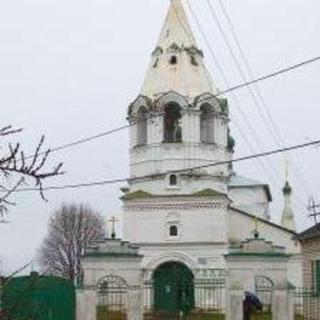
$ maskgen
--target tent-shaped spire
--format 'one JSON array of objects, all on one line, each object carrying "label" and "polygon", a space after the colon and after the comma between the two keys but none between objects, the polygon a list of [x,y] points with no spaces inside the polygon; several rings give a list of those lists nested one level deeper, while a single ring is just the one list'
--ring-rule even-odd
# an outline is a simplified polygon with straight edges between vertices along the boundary
[{"label": "tent-shaped spire", "polygon": [[197,48],[196,41],[183,6],[181,0],[172,0],[155,49],[152,55],[152,60],[147,73],[142,89],[141,94],[154,99],[167,92],[174,91],[186,97],[191,101],[196,97],[202,94],[207,93],[217,94],[217,90],[213,84],[210,76],[203,62],[203,52]]},{"label": "tent-shaped spire", "polygon": [[187,47],[191,47],[192,46],[197,47],[196,42],[185,11],[181,2],[181,0],[171,0],[171,4],[164,24],[161,31],[157,46],[159,47],[166,48],[170,47],[174,42],[178,45],[183,45]]}]

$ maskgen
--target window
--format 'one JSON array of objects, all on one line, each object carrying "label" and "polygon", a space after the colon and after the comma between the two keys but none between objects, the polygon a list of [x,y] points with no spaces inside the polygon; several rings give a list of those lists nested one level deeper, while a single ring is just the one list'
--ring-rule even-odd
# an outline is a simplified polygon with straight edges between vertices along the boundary
[{"label": "window", "polygon": [[170,187],[171,186],[176,186],[178,181],[177,180],[177,176],[173,174],[174,175],[170,175],[169,180]]},{"label": "window", "polygon": [[170,62],[171,65],[176,65],[178,61],[177,62],[177,58],[174,54],[172,57],[171,55]]},{"label": "window", "polygon": [[200,109],[201,113],[200,118],[200,136],[201,142],[206,143],[214,143],[214,110],[212,106],[208,104],[203,104]]},{"label": "window", "polygon": [[314,291],[316,294],[320,295],[320,260],[315,260],[313,261],[312,262],[312,279]]},{"label": "window", "polygon": [[182,138],[181,117],[181,109],[179,105],[175,103],[169,103],[164,109],[164,142],[182,142]]},{"label": "window", "polygon": [[178,227],[174,225],[170,226],[170,228],[169,233],[170,237],[177,237],[178,235]]},{"label": "window", "polygon": [[195,56],[196,55],[191,55],[191,64],[195,66],[198,66],[198,62]]},{"label": "window", "polygon": [[142,107],[141,107],[138,112],[137,115],[137,145],[145,145],[147,142],[147,112],[146,108]]}]

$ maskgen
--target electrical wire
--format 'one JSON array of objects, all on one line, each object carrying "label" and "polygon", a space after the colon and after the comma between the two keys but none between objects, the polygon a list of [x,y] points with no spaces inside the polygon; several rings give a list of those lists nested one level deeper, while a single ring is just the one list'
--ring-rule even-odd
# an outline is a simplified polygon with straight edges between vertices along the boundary
[{"label": "electrical wire", "polygon": [[[271,114],[271,112],[263,97],[257,84],[251,86],[247,86],[248,91],[259,113],[268,132],[274,141],[276,146],[280,147],[285,145],[281,136],[281,134]],[[218,15],[210,1],[211,0],[206,0],[211,14],[215,23],[217,26],[222,36],[222,38],[231,56],[243,81],[246,81],[247,77],[240,64],[229,40],[224,30],[222,25],[219,20]],[[255,78],[252,71],[249,63],[245,56],[244,52],[242,49],[229,15],[228,16],[227,20],[230,25],[231,32],[241,57],[244,62],[250,80],[253,80]],[[306,191],[310,189],[305,186],[301,189],[308,197],[308,191]],[[228,15],[222,3],[224,15]],[[300,179],[300,186],[304,185]],[[264,113],[266,110],[267,118]],[[302,204],[303,200],[299,199]]]},{"label": "electrical wire", "polygon": [[[82,183],[70,185],[54,186],[47,187],[43,188],[43,191],[58,190],[73,189],[77,189],[85,187],[91,187],[104,185],[121,183],[125,182],[151,178],[161,175],[175,174],[179,173],[188,172],[201,169],[229,164],[262,158],[264,157],[287,152],[314,146],[320,144],[320,140],[315,140],[310,142],[300,144],[288,147],[250,155],[237,158],[230,160],[223,161],[219,161],[199,166],[196,166],[183,169],[171,170],[164,172],[161,174],[159,173],[155,174],[145,175],[133,178],[120,178],[116,179],[99,181],[88,183]],[[21,192],[38,191],[38,188],[20,188],[15,191],[17,192]]]},{"label": "electrical wire", "polygon": [[[248,74],[251,79],[254,79],[255,77],[249,62],[243,50],[238,37],[234,26],[231,18],[222,0],[218,0],[221,10],[229,26],[231,33],[232,37],[234,41],[246,68]],[[281,145],[285,145],[286,143],[282,136],[281,132],[273,119],[272,114],[270,108],[262,94],[258,85],[254,84],[255,91],[257,95],[260,100],[263,107],[266,112],[269,122],[273,128],[272,132],[274,132],[278,139]],[[310,194],[310,188],[306,183],[304,177],[299,168],[293,162],[293,172],[296,178],[299,182],[299,185],[304,187],[302,189]],[[207,0],[210,6],[211,3]]]}]

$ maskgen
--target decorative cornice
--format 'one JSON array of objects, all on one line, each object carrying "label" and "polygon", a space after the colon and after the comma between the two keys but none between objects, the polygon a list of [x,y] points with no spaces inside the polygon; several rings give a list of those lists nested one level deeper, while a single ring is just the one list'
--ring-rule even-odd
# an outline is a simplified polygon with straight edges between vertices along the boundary
[{"label": "decorative cornice", "polygon": [[181,210],[185,211],[197,209],[225,209],[228,207],[228,203],[214,201],[208,201],[196,202],[192,202],[170,203],[157,203],[159,204],[151,203],[129,204],[124,206],[125,211],[137,211],[141,212],[146,211],[151,211],[174,210]]}]

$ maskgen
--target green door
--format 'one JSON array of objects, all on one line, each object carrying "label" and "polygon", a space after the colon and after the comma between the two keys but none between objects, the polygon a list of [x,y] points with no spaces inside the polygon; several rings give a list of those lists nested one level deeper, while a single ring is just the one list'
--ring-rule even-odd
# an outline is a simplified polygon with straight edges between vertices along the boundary
[{"label": "green door", "polygon": [[181,311],[186,312],[190,311],[194,306],[194,278],[192,273],[185,265],[175,262],[172,262],[161,265],[154,273],[153,279],[154,281],[154,306],[156,311],[165,312],[176,313]]}]

